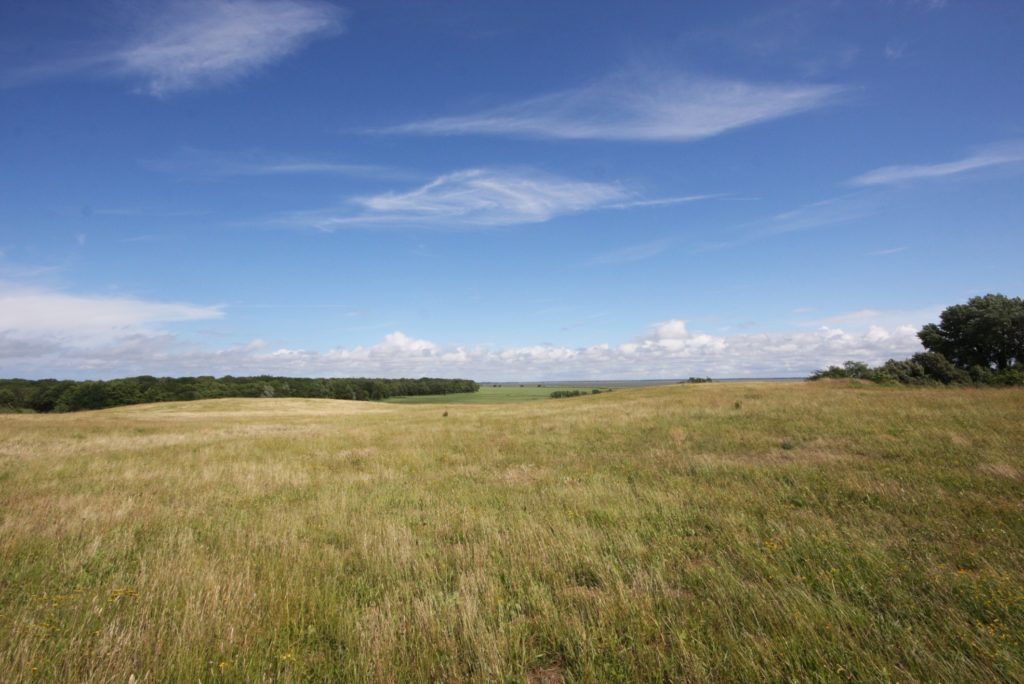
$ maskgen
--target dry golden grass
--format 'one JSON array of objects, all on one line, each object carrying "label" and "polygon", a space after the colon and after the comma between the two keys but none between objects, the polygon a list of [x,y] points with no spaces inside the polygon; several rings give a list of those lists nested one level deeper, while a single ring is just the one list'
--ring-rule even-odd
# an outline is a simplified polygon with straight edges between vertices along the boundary
[{"label": "dry golden grass", "polygon": [[129,407],[93,413],[0,416],[0,681],[23,681],[372,680],[570,681],[581,680],[1023,680],[1024,671],[1024,391],[983,389],[905,389],[832,383],[784,384],[748,383],[659,387],[555,401],[448,407],[380,404],[293,399],[225,400]]}]

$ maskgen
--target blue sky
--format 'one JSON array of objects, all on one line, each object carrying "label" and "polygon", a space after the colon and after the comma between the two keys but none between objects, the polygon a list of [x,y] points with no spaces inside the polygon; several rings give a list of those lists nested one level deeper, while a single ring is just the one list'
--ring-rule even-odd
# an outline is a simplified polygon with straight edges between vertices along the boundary
[{"label": "blue sky", "polygon": [[762,3],[324,2],[312,0],[224,0],[148,3],[81,0],[0,6],[0,376],[110,377],[131,374],[437,375],[505,379],[785,376],[851,358],[877,362],[919,350],[914,332],[945,306],[991,290],[1018,296],[1024,289],[1024,78],[1024,7],[1022,3],[906,0]]}]

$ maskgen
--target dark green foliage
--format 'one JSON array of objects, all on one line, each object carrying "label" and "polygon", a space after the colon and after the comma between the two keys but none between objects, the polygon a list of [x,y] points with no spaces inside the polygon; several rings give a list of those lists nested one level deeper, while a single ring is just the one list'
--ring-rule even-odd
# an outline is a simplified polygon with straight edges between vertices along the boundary
[{"label": "dark green foliage", "polygon": [[244,377],[225,376],[221,378],[210,376],[174,378],[157,378],[150,375],[106,381],[0,380],[0,410],[29,410],[46,413],[97,409],[143,403],[234,397],[290,397],[362,400],[378,400],[390,397],[476,392],[480,386],[472,380],[428,378],[408,379],[334,378],[293,378],[270,376]]},{"label": "dark green foliage", "polygon": [[808,380],[831,379],[842,379],[848,377],[843,367],[836,366],[832,365],[825,369],[820,369],[815,371],[809,376]]},{"label": "dark green foliage", "polygon": [[870,367],[866,363],[854,361],[847,361],[844,365],[844,369],[847,374],[847,377],[858,379],[867,378],[871,372]]},{"label": "dark green foliage", "polygon": [[809,379],[814,380],[825,378],[838,379],[860,379],[883,383],[892,383],[926,385],[943,384],[969,384],[974,381],[969,373],[955,367],[943,356],[934,352],[922,352],[904,360],[890,360],[881,366],[873,368],[862,362],[847,361],[842,367],[831,366],[827,369],[816,371]]},{"label": "dark green foliage", "polygon": [[912,356],[910,360],[922,367],[926,376],[944,384],[963,384],[971,382],[969,374],[953,365],[945,356],[936,352],[922,352]]},{"label": "dark green foliage", "polygon": [[939,324],[928,324],[917,334],[926,349],[943,355],[956,366],[965,370],[975,366],[1003,371],[1024,364],[1024,300],[999,294],[989,294],[972,298],[965,304],[960,304],[949,307],[942,312]]},{"label": "dark green foliage", "polygon": [[990,384],[1006,386],[1024,386],[1024,371],[1019,364],[1013,368],[1008,369],[995,373]]},{"label": "dark green foliage", "polygon": [[[565,398],[582,396],[587,394],[586,390],[559,390],[553,391],[550,395],[551,398]],[[595,388],[588,393],[591,394],[601,394],[603,390]]]},{"label": "dark green foliage", "polygon": [[858,362],[857,367],[865,367],[866,371],[858,371],[856,375],[850,374],[846,368],[854,362],[847,362],[843,367],[831,366],[827,369],[815,371],[808,379],[815,380],[827,378],[834,379],[863,379],[885,384],[894,383],[916,385],[961,385],[970,384],[1004,386],[1024,386],[1024,371],[1017,367],[1000,371],[996,371],[978,366],[965,370],[958,368],[942,355],[935,352],[921,352],[908,359],[900,360],[890,360],[878,367],[872,368]]},{"label": "dark green foliage", "polygon": [[707,377],[702,378],[698,377],[691,377],[684,381],[680,384],[687,383],[691,384],[706,383],[711,383],[713,378]]},{"label": "dark green foliage", "polygon": [[811,380],[824,378],[841,379],[847,378],[856,379],[871,379],[872,370],[866,363],[854,361],[847,361],[842,367],[836,366],[829,366],[827,369],[815,371],[810,378]]}]

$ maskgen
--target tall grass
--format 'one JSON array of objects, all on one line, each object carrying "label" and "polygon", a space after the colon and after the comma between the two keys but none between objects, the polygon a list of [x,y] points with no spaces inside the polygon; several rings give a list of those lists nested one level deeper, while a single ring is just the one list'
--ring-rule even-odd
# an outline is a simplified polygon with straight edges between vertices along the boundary
[{"label": "tall grass", "polygon": [[0,673],[2,681],[230,681],[338,679],[379,681],[774,680],[1020,681],[1024,672],[1024,390],[882,388],[827,384],[751,384],[651,387],[558,401],[442,408],[300,399],[226,400],[133,407],[86,414],[0,416]]}]

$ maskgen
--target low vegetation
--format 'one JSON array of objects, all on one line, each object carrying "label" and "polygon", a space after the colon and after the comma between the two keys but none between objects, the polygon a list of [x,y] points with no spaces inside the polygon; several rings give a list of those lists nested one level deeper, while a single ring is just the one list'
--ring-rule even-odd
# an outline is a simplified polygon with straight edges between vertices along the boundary
[{"label": "low vegetation", "polygon": [[0,681],[672,681],[1022,681],[1024,665],[1024,389],[916,387],[822,382],[667,385],[557,401],[459,407],[444,418],[438,407],[305,399],[228,399],[125,407],[98,412],[0,417]]},{"label": "low vegetation", "polygon": [[593,388],[589,389],[564,389],[551,392],[549,396],[552,398],[565,398],[599,394],[605,391],[612,391],[610,390],[603,390],[599,388]]},{"label": "low vegetation", "polygon": [[379,400],[391,397],[477,392],[480,386],[472,380],[427,378],[411,379],[325,378],[302,378],[267,376],[245,377],[226,376],[219,378],[209,376],[176,378],[140,376],[107,381],[27,380],[14,379],[0,380],[0,411],[68,412],[156,402],[241,397],[277,397],[322,398],[354,400]]}]

